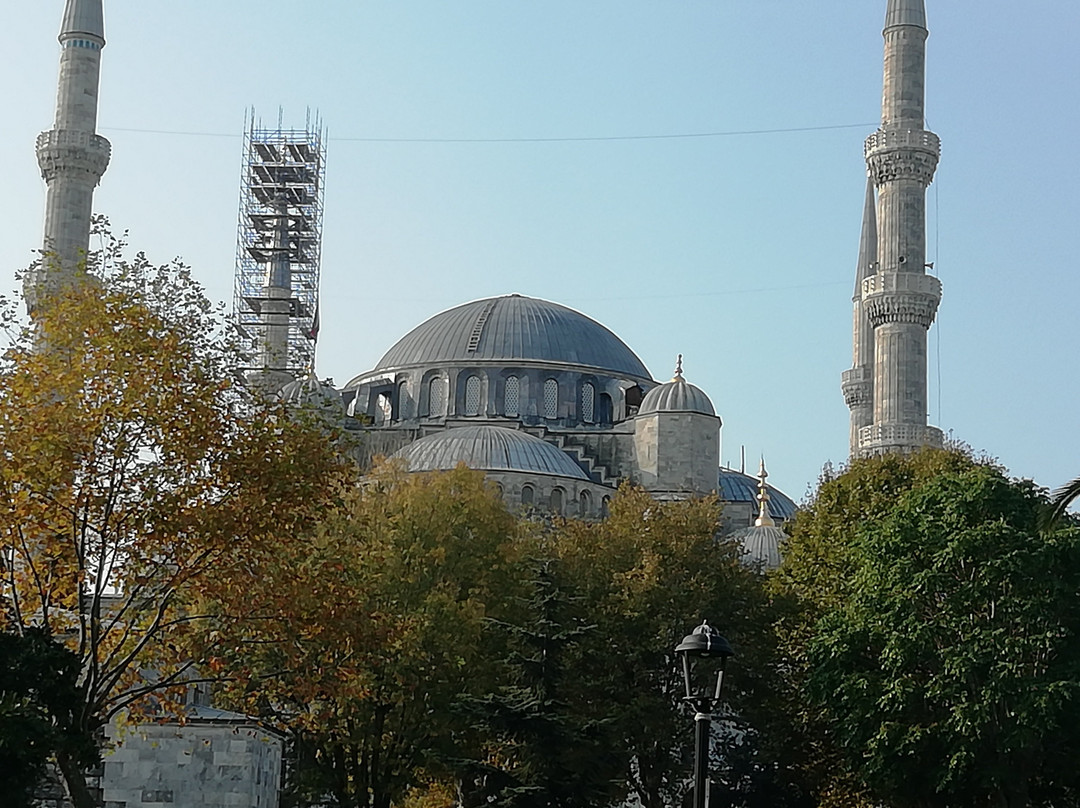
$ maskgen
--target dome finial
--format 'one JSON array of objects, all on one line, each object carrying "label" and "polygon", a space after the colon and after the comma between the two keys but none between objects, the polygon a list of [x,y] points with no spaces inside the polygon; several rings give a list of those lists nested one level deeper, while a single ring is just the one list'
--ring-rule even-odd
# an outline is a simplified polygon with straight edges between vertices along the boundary
[{"label": "dome finial", "polygon": [[683,356],[681,353],[677,355],[677,359],[675,373],[672,381],[684,381],[683,374]]},{"label": "dome finial", "polygon": [[755,526],[763,526],[774,527],[775,523],[769,514],[768,505],[770,498],[766,484],[767,473],[763,456],[760,461],[758,478],[759,480],[759,492],[757,497],[759,504],[759,515],[755,522]]}]

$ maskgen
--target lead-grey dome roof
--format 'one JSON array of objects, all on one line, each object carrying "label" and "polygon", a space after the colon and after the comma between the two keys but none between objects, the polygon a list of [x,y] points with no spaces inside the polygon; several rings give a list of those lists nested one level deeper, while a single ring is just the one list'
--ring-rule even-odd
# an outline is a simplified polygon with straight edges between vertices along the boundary
[{"label": "lead-grey dome roof", "polygon": [[764,571],[778,568],[782,561],[781,547],[788,538],[781,528],[771,525],[754,525],[735,532],[730,538],[741,543],[740,561],[747,566]]},{"label": "lead-grey dome roof", "polygon": [[696,386],[687,382],[680,375],[671,381],[650,390],[643,399],[639,409],[639,414],[644,414],[662,411],[702,413],[715,416],[715,411],[711,401],[705,392]]},{"label": "lead-grey dome roof", "polygon": [[407,460],[410,471],[428,471],[452,469],[462,462],[470,468],[483,471],[518,471],[588,480],[587,475],[569,456],[553,445],[522,431],[486,425],[452,428],[420,439],[397,451],[392,457]]},{"label": "lead-grey dome roof", "polygon": [[[726,502],[757,502],[759,483],[758,479],[732,469],[720,468],[719,473],[719,492],[722,500]],[[771,485],[766,486],[770,497],[768,507],[770,516],[780,522],[792,518],[797,510],[795,502],[785,494]]]},{"label": "lead-grey dome roof", "polygon": [[511,295],[473,301],[439,313],[412,330],[387,351],[373,371],[454,363],[535,361],[585,366],[651,381],[648,371],[632,350],[607,328],[579,312],[549,301],[517,295]]}]

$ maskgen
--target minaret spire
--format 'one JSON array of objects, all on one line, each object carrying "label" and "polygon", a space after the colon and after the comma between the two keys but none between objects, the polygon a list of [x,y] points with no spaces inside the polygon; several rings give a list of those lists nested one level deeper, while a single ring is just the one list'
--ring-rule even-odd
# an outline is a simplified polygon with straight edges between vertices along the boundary
[{"label": "minaret spire", "polygon": [[877,258],[875,272],[862,280],[861,305],[873,329],[873,423],[859,429],[856,455],[912,451],[925,445],[940,446],[944,440],[940,430],[927,425],[927,331],[934,320],[941,295],[941,282],[925,273],[926,250],[925,193],[934,176],[940,152],[940,139],[924,125],[926,18],[924,0],[889,0],[886,13],[881,127],[867,139],[864,150],[869,178],[877,188]]},{"label": "minaret spire", "polygon": [[851,412],[850,451],[852,456],[857,455],[860,430],[873,423],[873,380],[874,348],[873,329],[863,307],[861,293],[863,282],[876,271],[878,246],[877,239],[876,196],[874,184],[869,178],[867,184],[853,298],[853,351],[852,368],[842,373],[842,390],[847,404]]},{"label": "minaret spire", "polygon": [[66,0],[59,38],[61,52],[55,121],[52,129],[38,136],[36,145],[37,159],[47,190],[42,263],[25,278],[25,292],[28,308],[32,310],[41,294],[85,272],[85,256],[88,249],[93,192],[107,167],[110,155],[110,143],[96,133],[97,107],[101,52],[104,45],[103,0]]}]

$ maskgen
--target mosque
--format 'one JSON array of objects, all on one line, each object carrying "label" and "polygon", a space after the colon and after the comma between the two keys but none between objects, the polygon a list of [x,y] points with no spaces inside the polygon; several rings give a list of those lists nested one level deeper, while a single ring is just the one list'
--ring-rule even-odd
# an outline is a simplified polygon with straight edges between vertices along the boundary
[{"label": "mosque", "polygon": [[[766,483],[764,460],[756,477],[719,466],[721,421],[708,394],[687,379],[679,356],[671,380],[657,381],[621,337],[586,315],[554,302],[513,294],[467,302],[435,314],[391,345],[373,369],[362,370],[339,390],[295,369],[302,366],[281,351],[301,329],[295,318],[313,316],[298,301],[289,262],[312,247],[293,182],[309,153],[293,148],[289,161],[270,148],[257,172],[269,211],[251,219],[254,242],[246,253],[262,265],[260,287],[247,296],[255,317],[254,348],[264,362],[248,376],[290,404],[317,404],[362,434],[367,461],[378,454],[401,459],[415,472],[452,468],[461,463],[485,473],[512,508],[584,519],[603,519],[612,496],[624,480],[642,487],[661,501],[716,493],[724,504],[722,531],[741,541],[746,561],[766,568],[779,565],[783,533],[779,526],[794,514],[794,501]],[[851,416],[850,452],[853,457],[942,445],[941,431],[927,424],[927,335],[941,297],[941,283],[925,270],[925,192],[936,170],[941,145],[924,124],[925,43],[928,36],[924,0],[887,0],[882,125],[866,140],[867,195],[855,282],[852,367],[842,374],[842,391]],[[96,132],[97,96],[104,32],[102,0],[67,0],[60,33],[61,61],[55,125],[37,138],[37,158],[47,187],[44,247],[58,258],[26,277],[25,296],[31,312],[42,291],[77,278],[79,258],[88,248],[93,192],[108,166],[111,145]],[[198,705],[187,727],[114,751],[106,765],[105,794],[114,804],[146,802],[145,777],[123,771],[151,771],[161,787],[151,793],[179,804],[210,804],[210,792],[232,795],[221,804],[275,805],[281,745],[245,717],[212,710]],[[196,786],[191,772],[176,774],[177,744],[212,751]],[[229,785],[214,773],[218,758],[244,760],[244,777]]]}]

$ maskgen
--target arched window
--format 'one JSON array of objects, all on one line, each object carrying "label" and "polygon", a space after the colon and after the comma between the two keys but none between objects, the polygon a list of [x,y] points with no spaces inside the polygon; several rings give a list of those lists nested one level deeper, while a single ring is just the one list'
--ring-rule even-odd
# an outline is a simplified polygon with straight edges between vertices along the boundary
[{"label": "arched window", "polygon": [[579,497],[580,516],[583,518],[590,516],[592,508],[591,503],[591,493],[587,490],[581,490]]},{"label": "arched window", "polygon": [[562,515],[564,510],[564,491],[560,488],[554,488],[550,495],[550,507],[552,512],[559,515]]},{"label": "arched window", "polygon": [[374,418],[376,424],[382,425],[390,423],[392,416],[392,401],[390,392],[382,392],[377,396]]},{"label": "arched window", "polygon": [[428,408],[430,417],[441,417],[445,415],[446,411],[446,385],[445,380],[440,377],[434,377],[429,382],[429,406]]},{"label": "arched window", "polygon": [[597,422],[602,425],[607,426],[612,424],[613,420],[613,406],[611,396],[606,393],[601,393],[598,398],[598,405]]},{"label": "arched window", "polygon": [[522,506],[531,506],[534,501],[534,490],[531,485],[525,484],[521,490],[521,502]]},{"label": "arched window", "polygon": [[601,503],[601,516],[606,519],[609,515],[610,497],[604,496]]},{"label": "arched window", "polygon": [[558,382],[554,379],[547,379],[544,385],[544,417],[547,419],[553,419],[557,417],[559,392],[558,387]]},{"label": "arched window", "polygon": [[412,418],[414,414],[413,407],[413,401],[408,391],[408,387],[407,382],[401,381],[398,386],[398,420],[407,420]]},{"label": "arched window", "polygon": [[478,375],[471,375],[466,379],[465,400],[465,416],[472,416],[478,415],[480,410],[481,386],[481,381]]},{"label": "arched window", "polygon": [[504,415],[511,417],[515,417],[519,415],[520,389],[520,379],[516,376],[510,376],[506,378],[504,394]]},{"label": "arched window", "polygon": [[625,390],[625,402],[627,409],[627,413],[629,416],[631,408],[635,408],[640,407],[644,396],[643,389],[636,385]]},{"label": "arched window", "polygon": [[595,388],[593,384],[587,382],[582,385],[581,410],[581,418],[584,423],[594,423]]}]

